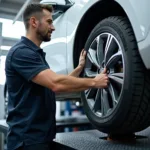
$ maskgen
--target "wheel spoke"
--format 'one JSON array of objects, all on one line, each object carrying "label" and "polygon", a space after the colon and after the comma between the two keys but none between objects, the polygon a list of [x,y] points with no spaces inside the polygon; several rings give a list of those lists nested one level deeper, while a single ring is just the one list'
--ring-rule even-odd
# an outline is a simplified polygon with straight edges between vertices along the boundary
[{"label": "wheel spoke", "polygon": [[97,77],[95,76],[99,73],[97,72],[91,71],[91,69],[89,68],[85,68],[84,72],[86,77],[92,78]]},{"label": "wheel spoke", "polygon": [[93,108],[94,113],[95,112],[100,111],[101,101],[101,91],[102,90],[98,89],[96,94],[95,101]]},{"label": "wheel spoke", "polygon": [[105,58],[104,59],[105,65],[109,59],[115,52],[116,49],[117,51],[118,47],[118,46],[115,41],[114,37],[110,34],[109,33],[107,40],[105,48]]},{"label": "wheel spoke", "polygon": [[104,42],[100,36],[98,36],[97,39],[97,58],[100,65],[101,66],[104,60]]},{"label": "wheel spoke", "polygon": [[96,57],[96,50],[94,50],[90,48],[87,55],[88,59],[90,60],[93,65],[95,65],[99,70],[100,68],[100,64],[99,66],[98,61]]},{"label": "wheel spoke", "polygon": [[110,75],[120,78],[124,78],[124,73],[114,73]]},{"label": "wheel spoke", "polygon": [[91,109],[92,109],[94,104],[94,100],[92,99],[87,99],[88,104]]},{"label": "wheel spoke", "polygon": [[114,106],[118,103],[117,98],[118,100],[118,94],[116,90],[112,85],[110,82],[108,89],[109,92],[111,96],[112,100],[113,107],[116,107]]},{"label": "wheel spoke", "polygon": [[90,89],[86,90],[86,95],[87,99],[94,99],[96,95],[97,89],[93,88],[94,89]]},{"label": "wheel spoke", "polygon": [[120,49],[116,54],[112,55],[106,64],[106,67],[109,68],[113,67],[120,59],[122,56],[122,51]]},{"label": "wheel spoke", "polygon": [[108,92],[104,89],[102,90],[101,99],[101,107],[102,115],[108,114],[107,113],[110,108],[109,102],[108,99]]},{"label": "wheel spoke", "polygon": [[97,91],[97,89],[89,89],[85,91],[87,101],[91,109],[93,109],[93,107],[95,103],[94,99],[96,95]]},{"label": "wheel spoke", "polygon": [[111,74],[112,75],[108,75],[109,79],[113,81],[120,86],[124,85],[123,84],[123,78],[120,78]]},{"label": "wheel spoke", "polygon": [[[106,54],[109,48],[113,38],[114,37],[110,34],[108,34],[107,40],[105,48],[105,54]],[[105,55],[105,57],[106,57],[106,56]]]}]

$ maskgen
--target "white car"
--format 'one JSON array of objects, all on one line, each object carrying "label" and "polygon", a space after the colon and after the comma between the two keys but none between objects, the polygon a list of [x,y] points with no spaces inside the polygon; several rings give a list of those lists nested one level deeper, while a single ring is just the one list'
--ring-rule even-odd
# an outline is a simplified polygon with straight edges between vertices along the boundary
[{"label": "white car", "polygon": [[53,17],[56,30],[52,36],[52,41],[42,44],[43,49],[47,53],[46,58],[52,70],[60,74],[68,74],[77,66],[80,52],[84,47],[87,52],[86,63],[82,76],[90,78],[94,77],[102,71],[105,66],[107,68],[110,81],[109,87],[105,89],[91,89],[84,91],[81,93],[74,93],[59,95],[59,98],[64,99],[74,99],[81,98],[83,102],[85,113],[93,125],[100,131],[111,134],[128,134],[145,129],[150,125],[150,75],[149,71],[150,67],[150,2],[149,0],[44,0],[40,3],[47,4],[52,4],[55,10]]}]

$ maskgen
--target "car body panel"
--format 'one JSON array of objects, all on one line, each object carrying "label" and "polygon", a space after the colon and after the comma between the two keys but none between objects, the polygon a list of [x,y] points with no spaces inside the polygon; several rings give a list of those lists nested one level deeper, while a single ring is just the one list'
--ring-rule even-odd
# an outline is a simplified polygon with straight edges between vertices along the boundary
[{"label": "car body panel", "polygon": [[59,74],[67,74],[66,63],[66,56],[67,58],[66,51],[66,26],[67,22],[64,20],[67,20],[65,14],[62,14],[61,16],[54,21],[54,24],[56,31],[55,30],[52,34],[52,40],[49,42],[42,43],[42,46],[41,46],[46,54],[46,59],[48,63],[49,64],[51,69]]},{"label": "car body panel", "polygon": [[149,60],[150,54],[150,16],[150,11],[149,7],[150,5],[150,1],[148,0],[138,1],[137,3],[137,0],[125,0],[127,1],[120,0],[116,0],[122,7],[125,11],[130,21],[134,31],[136,39],[137,39],[139,52],[143,61],[144,64],[147,69],[150,69],[150,58]]},{"label": "car body panel", "polygon": [[123,8],[127,15],[129,20],[130,20],[132,26],[137,40],[137,42],[144,40],[147,36],[150,28],[150,18],[149,20],[150,12],[149,8],[150,4],[150,1],[148,0],[138,1],[137,3],[137,0],[116,0],[116,2],[118,2],[122,8]]},{"label": "car body panel", "polygon": [[[81,20],[90,8],[97,3],[103,1],[107,1],[105,0],[70,0],[75,4],[71,7],[58,18],[54,21],[54,24],[56,28],[56,30],[53,34],[51,42],[47,43],[46,42],[47,47],[43,47],[44,51],[48,52],[47,53],[47,57],[46,58],[52,69],[58,73],[68,74],[72,71],[74,67],[73,62],[73,55],[74,43],[77,31],[78,28]],[[122,7],[131,23],[137,42],[145,41],[147,37],[150,29],[150,20],[149,22],[150,11],[148,7],[150,6],[150,1],[148,0],[139,1],[133,0],[113,0],[115,1]],[[150,63],[147,58],[145,60],[145,57],[147,57],[149,53],[147,49],[149,49],[149,43],[145,42],[143,42],[142,47],[140,43],[139,45],[138,43],[139,48],[139,51],[142,57],[142,59],[144,63],[147,68],[150,68]],[[58,2],[58,0],[48,0],[51,2],[53,1]],[[50,49],[49,51],[47,50]]]},{"label": "car body panel", "polygon": [[149,33],[145,40],[142,41],[138,43],[138,45],[141,57],[144,63],[146,68],[150,70],[150,31]]},{"label": "car body panel", "polygon": [[[127,1],[120,0],[116,0],[116,1],[124,10],[130,21],[134,31],[137,42],[139,42],[145,40],[147,36],[150,29],[150,21],[149,17],[150,15],[150,11],[148,7],[150,6],[150,2],[149,0],[139,1],[138,4],[136,0],[125,0]],[[96,3],[100,1],[101,0],[92,0],[94,1],[86,0],[71,0],[75,2],[75,5],[71,7],[68,11],[67,30],[67,64],[68,72],[71,72],[73,69],[73,49],[75,37],[74,34],[76,35],[76,32],[79,24],[82,18],[89,9]],[[146,50],[145,53],[147,54],[141,54],[143,57],[142,58],[145,65],[149,68],[150,68],[150,63],[146,61],[148,60],[143,58],[145,57],[144,56],[148,54]],[[140,49],[140,53],[142,53],[142,49]],[[142,7],[142,11],[138,11],[141,9]]]},{"label": "car body panel", "polygon": [[49,1],[52,5],[53,4],[59,3],[59,5],[65,5],[66,4],[65,0],[43,0],[39,3],[45,4],[49,4]]}]

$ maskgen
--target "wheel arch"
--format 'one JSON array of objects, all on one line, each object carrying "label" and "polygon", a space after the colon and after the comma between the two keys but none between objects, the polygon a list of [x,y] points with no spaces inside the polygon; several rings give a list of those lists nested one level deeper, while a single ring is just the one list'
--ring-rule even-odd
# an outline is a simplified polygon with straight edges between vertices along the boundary
[{"label": "wheel arch", "polygon": [[[121,6],[116,1],[102,0],[93,5],[84,15],[81,20],[78,26],[76,31],[74,44],[73,49],[73,60],[74,66],[75,68],[78,64],[79,55],[82,48],[84,48],[85,43],[88,37],[92,30],[98,23],[99,22],[104,19],[111,16],[126,16],[128,18],[127,14],[126,13]],[[97,17],[98,16],[100,17]]]}]

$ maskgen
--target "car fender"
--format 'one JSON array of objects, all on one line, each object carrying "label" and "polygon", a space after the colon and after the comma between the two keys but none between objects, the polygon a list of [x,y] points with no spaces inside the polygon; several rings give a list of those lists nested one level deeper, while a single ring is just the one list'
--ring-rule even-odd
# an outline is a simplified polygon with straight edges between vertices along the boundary
[{"label": "car fender", "polygon": [[[148,32],[150,28],[150,22],[148,17],[150,16],[150,12],[148,7],[150,6],[150,2],[149,0],[139,1],[138,4],[136,0],[125,0],[127,1],[121,0],[115,0],[123,9],[125,12],[133,28],[137,42],[139,42],[145,40],[148,34]],[[76,3],[67,11],[67,63],[68,73],[72,71],[74,66],[73,65],[73,47],[76,34],[78,27],[82,18],[90,8],[91,7],[101,0],[72,0]],[[138,11],[141,9],[142,7],[142,11]]]},{"label": "car fender", "polygon": [[149,17],[150,15],[150,11],[149,7],[150,5],[150,1],[148,0],[138,1],[137,3],[137,0],[116,0],[116,1],[123,9],[128,17],[128,18],[130,21],[134,31],[137,42],[139,42],[146,39],[147,36],[150,28],[150,21]]},{"label": "car fender", "polygon": [[75,3],[74,4],[66,13],[67,13],[67,65],[68,73],[70,73],[73,69],[74,68],[73,63],[73,48],[75,36],[79,25],[81,20],[84,15],[89,9],[91,7],[98,2],[100,1],[98,0],[71,0]]},{"label": "car fender", "polygon": [[120,0],[116,0],[123,8],[127,15],[130,21],[134,31],[136,39],[137,39],[139,52],[141,57],[144,64],[147,69],[150,69],[150,61],[149,57],[150,53],[149,51],[150,47],[150,20],[149,15],[150,17],[150,11],[149,7],[150,5],[150,1],[148,0],[138,1],[138,3],[137,4],[137,0],[125,0],[127,1]]}]

